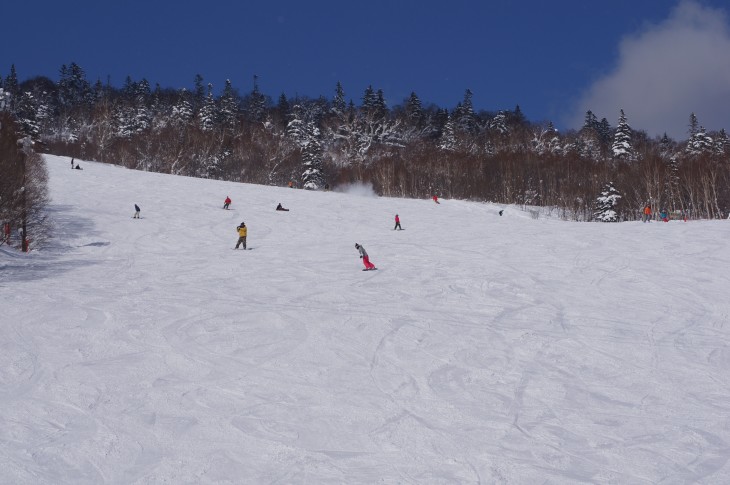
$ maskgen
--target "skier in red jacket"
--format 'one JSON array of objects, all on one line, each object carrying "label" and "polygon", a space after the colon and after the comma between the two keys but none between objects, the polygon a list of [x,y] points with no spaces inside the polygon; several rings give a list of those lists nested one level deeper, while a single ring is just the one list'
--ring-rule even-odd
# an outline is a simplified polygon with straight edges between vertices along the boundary
[{"label": "skier in red jacket", "polygon": [[394,230],[399,229],[397,230],[402,230],[401,224],[400,223],[400,219],[398,214],[396,214],[395,217],[395,225]]},{"label": "skier in red jacket", "polygon": [[223,209],[229,209],[229,207],[232,201],[231,201],[230,197],[227,196],[224,202]]}]

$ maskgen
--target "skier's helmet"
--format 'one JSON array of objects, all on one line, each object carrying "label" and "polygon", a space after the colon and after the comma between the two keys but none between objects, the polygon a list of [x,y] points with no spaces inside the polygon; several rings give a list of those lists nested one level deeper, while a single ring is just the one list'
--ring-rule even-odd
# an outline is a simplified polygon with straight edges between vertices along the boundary
[{"label": "skier's helmet", "polygon": [[359,244],[357,243],[355,243],[355,248],[359,248]]}]

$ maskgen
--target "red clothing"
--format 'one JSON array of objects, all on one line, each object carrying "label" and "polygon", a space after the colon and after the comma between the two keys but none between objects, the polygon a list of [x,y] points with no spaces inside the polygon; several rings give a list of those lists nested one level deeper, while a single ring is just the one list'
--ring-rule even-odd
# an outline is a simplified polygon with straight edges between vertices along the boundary
[{"label": "red clothing", "polygon": [[371,263],[368,256],[366,255],[362,258],[366,269],[371,269],[375,268],[374,264]]},{"label": "red clothing", "polygon": [[395,217],[395,222],[398,223],[400,222],[399,216],[397,214]]},{"label": "red clothing", "polygon": [[231,203],[231,199],[227,197],[225,200],[225,202],[226,204],[230,204]]},{"label": "red clothing", "polygon": [[435,203],[439,203],[438,201],[438,197],[435,195],[434,194],[433,199]]}]

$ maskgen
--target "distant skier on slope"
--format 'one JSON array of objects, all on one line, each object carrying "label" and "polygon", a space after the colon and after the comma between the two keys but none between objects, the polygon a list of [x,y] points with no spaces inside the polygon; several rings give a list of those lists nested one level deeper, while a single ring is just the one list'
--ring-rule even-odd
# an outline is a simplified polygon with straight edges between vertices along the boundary
[{"label": "distant skier on slope", "polygon": [[136,204],[134,204],[135,209],[135,213],[133,216],[133,218],[135,218],[139,219],[140,217],[140,207]]},{"label": "distant skier on slope", "polygon": [[369,257],[363,246],[362,246],[357,243],[356,242],[355,247],[360,253],[360,257],[363,261],[365,267],[364,271],[374,270],[377,269],[374,264],[370,262]]},{"label": "distant skier on slope", "polygon": [[433,195],[432,200],[433,198],[433,200],[436,204],[440,204],[440,201],[439,203],[437,195]]},{"label": "distant skier on slope", "polygon": [[224,202],[223,209],[229,209],[229,207],[232,201],[231,200],[229,196],[227,196]]},{"label": "distant skier on slope", "polygon": [[243,249],[246,250],[247,228],[244,222],[243,222],[235,229],[237,229],[239,236],[238,242],[237,243],[234,249],[238,249],[241,244],[243,245]]},{"label": "distant skier on slope", "polygon": [[643,211],[643,222],[651,222],[652,213],[650,205],[646,205]]},{"label": "distant skier on slope", "polygon": [[401,224],[400,223],[400,219],[398,214],[396,214],[395,217],[395,225],[394,230],[399,229],[397,230],[402,230]]},{"label": "distant skier on slope", "polygon": [[283,208],[282,204],[280,203],[279,202],[276,208],[276,211],[289,211],[289,209]]}]

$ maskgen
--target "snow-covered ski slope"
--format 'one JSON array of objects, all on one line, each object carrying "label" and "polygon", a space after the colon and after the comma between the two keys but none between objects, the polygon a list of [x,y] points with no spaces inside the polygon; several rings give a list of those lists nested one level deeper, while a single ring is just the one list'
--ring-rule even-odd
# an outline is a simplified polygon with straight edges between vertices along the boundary
[{"label": "snow-covered ski slope", "polygon": [[[82,161],[83,171],[71,170],[68,158],[47,156],[51,189],[52,240],[47,248],[26,255],[0,246],[0,482],[4,484],[395,483],[569,484],[730,483],[730,221],[603,224],[534,219],[519,210],[469,202],[394,199],[258,186],[146,173]],[[379,271],[364,272],[354,243],[363,244]],[[233,251],[241,221],[247,224],[249,251]],[[399,213],[405,231],[393,231],[395,213]],[[221,210],[226,195],[233,199],[230,211]],[[132,219],[135,202],[141,207],[141,220]],[[291,212],[274,211],[279,201]]]}]

